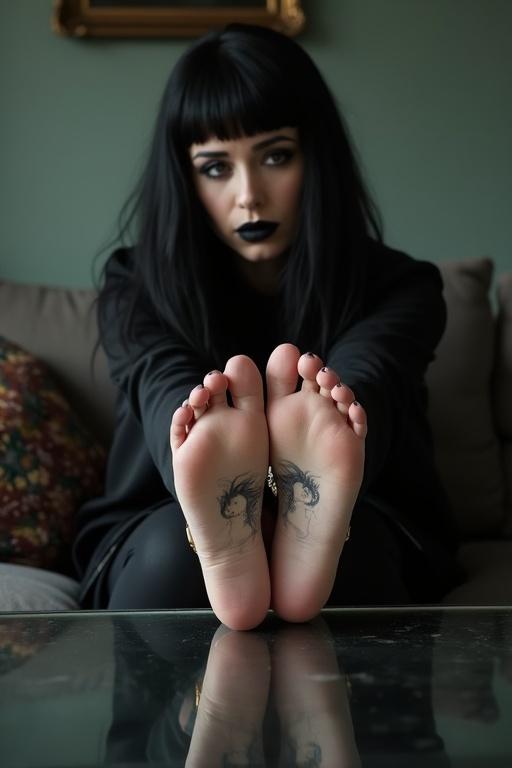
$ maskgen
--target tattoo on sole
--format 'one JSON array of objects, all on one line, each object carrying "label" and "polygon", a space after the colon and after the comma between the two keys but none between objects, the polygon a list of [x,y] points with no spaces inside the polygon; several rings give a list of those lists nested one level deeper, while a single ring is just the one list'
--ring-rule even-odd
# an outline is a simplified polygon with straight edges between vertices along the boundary
[{"label": "tattoo on sole", "polygon": [[261,505],[263,493],[262,482],[256,475],[244,474],[236,476],[233,480],[223,480],[218,483],[224,492],[218,498],[220,514],[226,523],[230,544],[241,545],[256,535],[260,529]]},{"label": "tattoo on sole", "polygon": [[318,479],[309,472],[301,469],[295,464],[285,460],[277,466],[277,483],[280,497],[279,509],[285,526],[290,526],[294,528],[298,539],[302,541],[309,537],[309,530],[312,517],[315,516],[320,499],[320,495]]}]

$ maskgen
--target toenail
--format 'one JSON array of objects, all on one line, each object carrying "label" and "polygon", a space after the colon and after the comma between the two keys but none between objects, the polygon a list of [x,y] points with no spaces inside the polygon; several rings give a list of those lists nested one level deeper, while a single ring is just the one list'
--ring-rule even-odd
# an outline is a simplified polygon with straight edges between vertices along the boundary
[{"label": "toenail", "polygon": [[204,385],[203,384],[199,384],[194,388],[197,389],[203,389],[204,387]]},{"label": "toenail", "polygon": [[352,404],[353,405],[358,406],[359,408],[360,404],[358,401],[354,400]]},{"label": "toenail", "polygon": [[305,352],[306,356],[311,357],[316,357],[316,355],[314,353],[310,352]]},{"label": "toenail", "polygon": [[329,368],[328,367],[324,367],[320,370],[323,372],[329,372]]},{"label": "toenail", "polygon": [[336,387],[340,388],[345,386],[342,382],[338,382],[336,385]]},{"label": "toenail", "polygon": [[214,374],[218,374],[221,372],[217,370],[213,370],[211,371],[207,374],[209,376]]}]

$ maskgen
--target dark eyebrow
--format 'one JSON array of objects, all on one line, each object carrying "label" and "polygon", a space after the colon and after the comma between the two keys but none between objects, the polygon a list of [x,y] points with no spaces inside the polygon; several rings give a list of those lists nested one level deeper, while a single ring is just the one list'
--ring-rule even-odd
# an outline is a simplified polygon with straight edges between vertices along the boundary
[{"label": "dark eyebrow", "polygon": [[[252,151],[257,151],[282,141],[286,141],[296,143],[294,138],[284,135],[278,135],[259,142],[252,147]],[[227,157],[229,153],[222,151],[202,151],[195,154],[192,158],[192,160],[202,157],[212,158]]]},{"label": "dark eyebrow", "polygon": [[253,146],[253,152],[258,150],[263,149],[276,143],[282,141],[297,142],[294,138],[284,135],[278,135],[262,141]]}]

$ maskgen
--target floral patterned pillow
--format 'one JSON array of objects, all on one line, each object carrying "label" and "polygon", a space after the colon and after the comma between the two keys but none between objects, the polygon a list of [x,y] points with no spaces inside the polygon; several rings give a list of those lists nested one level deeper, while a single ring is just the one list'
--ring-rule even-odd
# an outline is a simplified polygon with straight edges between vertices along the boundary
[{"label": "floral patterned pillow", "polygon": [[85,500],[101,493],[105,460],[104,450],[82,425],[57,387],[46,366],[18,346],[0,337],[0,561],[9,562],[65,571],[69,569],[71,544],[76,510]]}]

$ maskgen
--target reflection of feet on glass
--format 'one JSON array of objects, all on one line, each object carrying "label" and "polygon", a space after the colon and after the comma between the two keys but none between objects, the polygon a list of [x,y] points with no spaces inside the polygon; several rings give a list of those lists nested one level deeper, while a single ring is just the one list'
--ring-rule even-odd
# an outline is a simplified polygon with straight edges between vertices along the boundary
[{"label": "reflection of feet on glass", "polygon": [[198,707],[186,768],[211,768],[218,765],[227,768],[238,766],[264,766],[262,731],[262,725],[267,703],[270,680],[270,659],[266,641],[259,635],[232,631],[221,625],[213,638],[205,674],[198,695]]},{"label": "reflection of feet on glass", "polygon": [[298,768],[359,768],[361,764],[354,736],[345,676],[339,667],[330,633],[322,620],[318,619],[311,624],[284,628],[277,636],[272,659],[272,680],[282,732],[280,765]]}]

